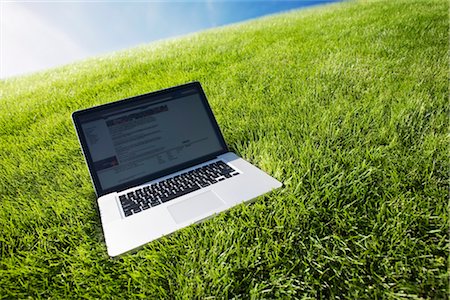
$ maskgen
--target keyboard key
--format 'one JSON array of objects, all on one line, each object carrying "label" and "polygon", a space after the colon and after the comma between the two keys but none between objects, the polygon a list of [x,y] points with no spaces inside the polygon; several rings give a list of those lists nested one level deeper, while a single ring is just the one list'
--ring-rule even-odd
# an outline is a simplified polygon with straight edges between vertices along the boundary
[{"label": "keyboard key", "polygon": [[154,207],[161,204],[161,202],[157,200],[152,201],[150,203],[151,207]]}]

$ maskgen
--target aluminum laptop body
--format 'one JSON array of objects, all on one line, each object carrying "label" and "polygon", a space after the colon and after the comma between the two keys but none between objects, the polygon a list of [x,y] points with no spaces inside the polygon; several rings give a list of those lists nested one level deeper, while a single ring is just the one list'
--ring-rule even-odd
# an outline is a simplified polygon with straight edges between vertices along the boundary
[{"label": "aluminum laptop body", "polygon": [[72,116],[78,136],[98,199],[98,206],[108,253],[111,256],[117,256],[191,224],[196,223],[241,203],[249,201],[273,189],[280,187],[281,183],[235,154],[229,151],[214,117],[200,83],[194,82],[74,112]]}]

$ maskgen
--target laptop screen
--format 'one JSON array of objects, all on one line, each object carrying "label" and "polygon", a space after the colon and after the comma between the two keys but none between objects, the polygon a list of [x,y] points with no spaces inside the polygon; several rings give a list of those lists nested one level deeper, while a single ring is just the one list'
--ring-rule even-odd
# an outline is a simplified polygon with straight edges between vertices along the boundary
[{"label": "laptop screen", "polygon": [[200,85],[197,82],[179,87],[149,94],[74,113],[74,119],[91,173],[96,189],[103,191],[117,191],[120,187],[127,188],[157,177],[169,174],[192,163],[215,154],[223,153],[226,147]]}]

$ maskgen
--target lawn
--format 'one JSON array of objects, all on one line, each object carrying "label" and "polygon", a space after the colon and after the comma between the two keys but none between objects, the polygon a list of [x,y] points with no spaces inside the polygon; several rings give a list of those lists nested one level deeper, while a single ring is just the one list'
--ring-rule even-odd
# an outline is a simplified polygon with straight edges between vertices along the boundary
[{"label": "lawn", "polygon": [[[449,251],[448,189],[449,185],[449,1],[404,1],[354,1],[327,5],[281,14],[105,55],[52,70],[0,81],[0,298],[42,298],[65,299],[94,298],[202,298],[369,298],[448,298],[449,281],[448,261]],[[96,205],[96,199],[70,117],[73,111],[194,80],[201,81],[227,143],[232,150],[284,183],[284,187],[258,198],[252,205],[241,205],[214,218],[153,242],[136,252],[112,260],[107,255]]]}]

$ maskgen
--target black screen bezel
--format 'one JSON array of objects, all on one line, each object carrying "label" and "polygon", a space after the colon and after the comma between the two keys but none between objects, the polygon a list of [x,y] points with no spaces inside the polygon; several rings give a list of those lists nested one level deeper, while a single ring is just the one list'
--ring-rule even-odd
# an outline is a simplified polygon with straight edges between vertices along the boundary
[{"label": "black screen bezel", "polygon": [[[89,108],[76,111],[72,114],[72,117],[78,137],[90,174],[97,196],[99,197],[108,193],[121,191],[170,174],[210,160],[224,153],[228,152],[228,148],[202,88],[200,83],[196,81],[181,85],[140,95],[109,103]],[[91,114],[97,113],[103,110],[116,108],[122,106],[125,108],[146,101],[150,104],[154,102],[160,101],[163,96],[173,94],[185,90],[193,89],[197,90],[203,105],[206,111],[217,138],[221,146],[220,150],[169,168],[158,172],[135,179],[125,183],[104,189],[101,186],[100,181],[94,168],[94,164],[89,150],[85,136],[82,130],[80,118],[83,118]]]}]

